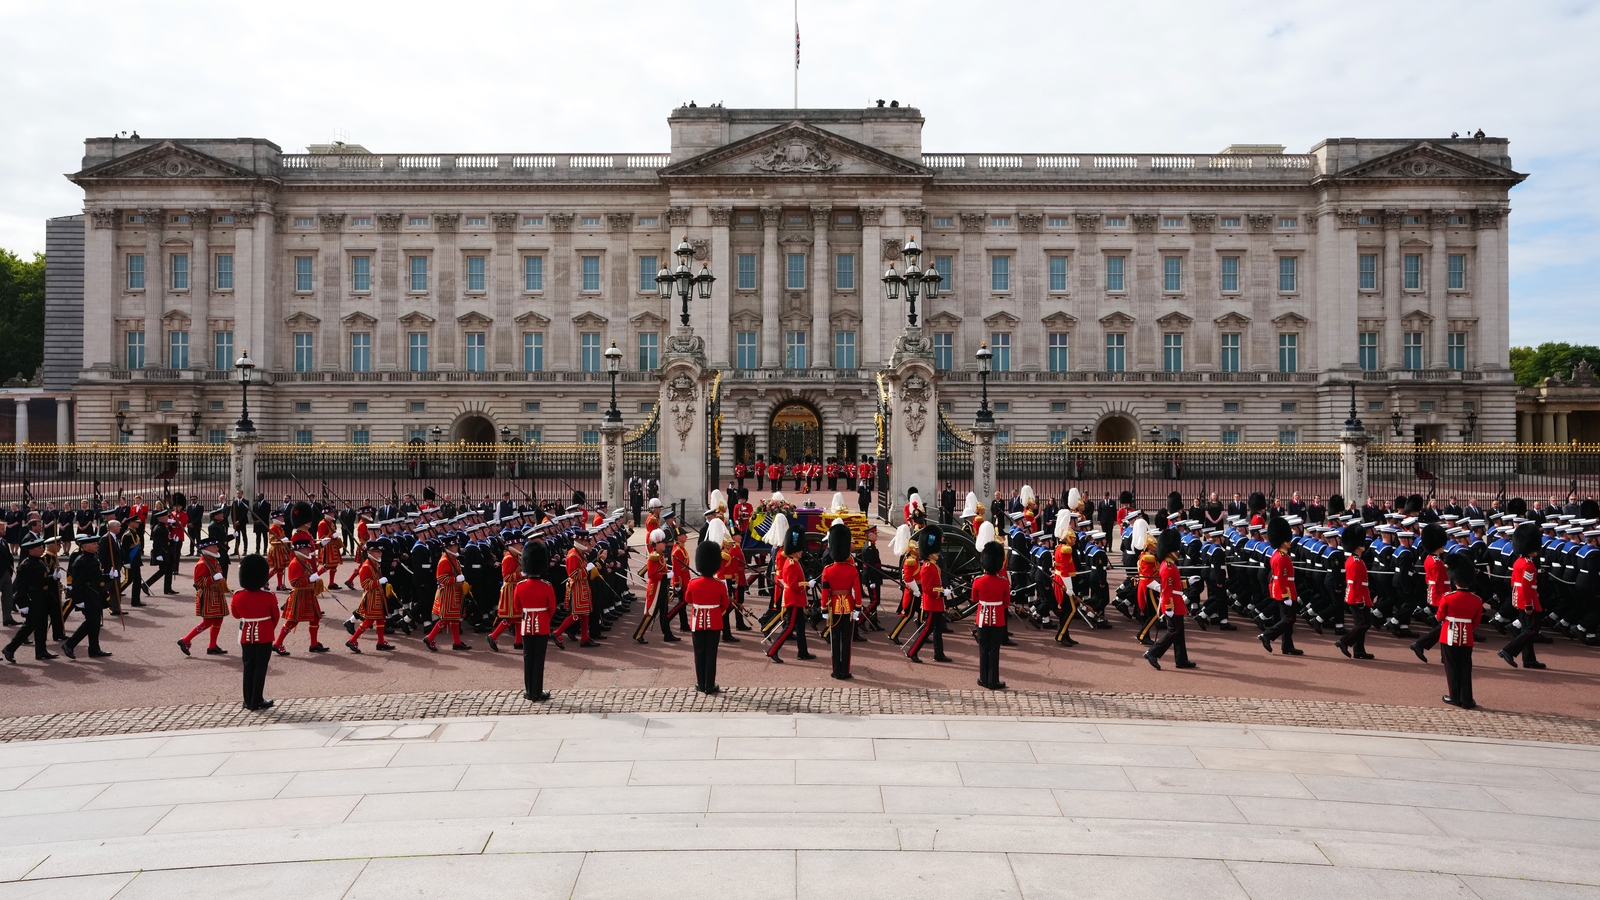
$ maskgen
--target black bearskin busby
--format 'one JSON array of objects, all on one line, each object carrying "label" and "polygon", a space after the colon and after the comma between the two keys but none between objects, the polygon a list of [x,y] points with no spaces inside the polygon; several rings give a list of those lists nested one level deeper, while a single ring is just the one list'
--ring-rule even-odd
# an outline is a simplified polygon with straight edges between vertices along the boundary
[{"label": "black bearskin busby", "polygon": [[1135,498],[1132,492],[1128,490],[1122,490],[1119,495],[1119,503],[1122,505],[1129,505],[1133,504]]},{"label": "black bearskin busby", "polygon": [[942,534],[935,528],[927,528],[919,535],[918,544],[919,556],[926,561],[931,555],[940,551],[942,546]]},{"label": "black bearskin busby", "polygon": [[1413,494],[1406,497],[1405,508],[1405,512],[1409,515],[1415,515],[1420,513],[1424,507],[1424,500],[1421,494]]},{"label": "black bearskin busby", "polygon": [[1005,566],[1005,550],[998,541],[990,541],[980,552],[982,567],[987,574],[998,574]]},{"label": "black bearskin busby", "polygon": [[1360,553],[1366,543],[1366,530],[1364,525],[1353,523],[1343,529],[1340,539],[1340,545],[1345,552],[1352,555]]},{"label": "black bearskin busby", "polygon": [[722,552],[720,546],[712,542],[706,541],[698,544],[695,554],[695,567],[699,574],[705,577],[715,577],[722,564]]},{"label": "black bearskin busby", "polygon": [[1431,554],[1444,547],[1448,539],[1447,531],[1442,525],[1431,523],[1424,526],[1421,535],[1421,550],[1424,555]]},{"label": "black bearskin busby", "polygon": [[422,496],[425,501],[431,501],[436,499],[436,493],[432,485],[424,487]]},{"label": "black bearskin busby", "polygon": [[1327,504],[1327,511],[1329,515],[1336,515],[1343,514],[1346,510],[1346,504],[1344,498],[1339,494],[1334,494],[1329,497]]},{"label": "black bearskin busby", "polygon": [[1158,560],[1165,560],[1170,556],[1181,552],[1183,545],[1181,535],[1177,528],[1169,528],[1162,531],[1157,538],[1156,549],[1156,556]]},{"label": "black bearskin busby", "polygon": [[1520,517],[1525,516],[1528,510],[1527,502],[1522,497],[1513,497],[1508,502],[1506,506],[1507,511],[1513,515]]},{"label": "black bearskin busby", "polygon": [[238,575],[240,587],[245,590],[262,591],[267,589],[269,578],[269,566],[264,556],[257,554],[251,554],[244,557],[239,564]]},{"label": "black bearskin busby", "polygon": [[1541,548],[1541,537],[1539,525],[1529,522],[1517,526],[1512,535],[1512,547],[1513,555],[1517,557],[1523,557],[1538,553]]},{"label": "black bearskin busby", "polygon": [[1469,554],[1458,553],[1449,556],[1446,561],[1447,568],[1452,582],[1457,590],[1477,592],[1477,577],[1475,567]]},{"label": "black bearskin busby", "polygon": [[317,517],[313,508],[309,502],[301,500],[295,503],[292,509],[292,520],[289,524],[291,531],[303,527],[309,527],[315,524]]},{"label": "black bearskin busby", "polygon": [[1173,491],[1167,496],[1166,511],[1170,513],[1177,513],[1184,511],[1184,501],[1182,496],[1178,491]]},{"label": "black bearskin busby", "polygon": [[542,542],[529,542],[522,551],[521,564],[523,574],[529,578],[543,578],[549,564],[549,551]]},{"label": "black bearskin busby", "polygon": [[783,552],[787,554],[797,554],[803,552],[804,544],[805,532],[797,528],[790,526],[785,534],[785,538]]},{"label": "black bearskin busby", "polygon": [[849,527],[841,522],[831,526],[826,534],[830,560],[835,563],[842,563],[849,562],[851,558],[851,532]]},{"label": "black bearskin busby", "polygon": [[1407,497],[1403,495],[1398,495],[1394,500],[1394,505],[1395,511],[1404,512],[1407,507]]},{"label": "black bearskin busby", "polygon": [[583,506],[586,501],[586,496],[584,492],[580,490],[575,490],[572,495],[572,505]]},{"label": "black bearskin busby", "polygon": [[1275,549],[1292,540],[1293,536],[1292,528],[1284,517],[1278,515],[1274,515],[1269,518],[1266,528],[1267,542]]},{"label": "black bearskin busby", "polygon": [[180,509],[187,506],[187,500],[185,494],[181,492],[174,492],[171,496],[171,508]]},{"label": "black bearskin busby", "polygon": [[1250,494],[1247,499],[1247,505],[1250,512],[1253,513],[1261,512],[1267,508],[1267,500],[1263,493],[1258,491]]},{"label": "black bearskin busby", "polygon": [[741,487],[737,489],[738,491],[738,500],[742,502],[748,501],[749,493],[749,489]]}]

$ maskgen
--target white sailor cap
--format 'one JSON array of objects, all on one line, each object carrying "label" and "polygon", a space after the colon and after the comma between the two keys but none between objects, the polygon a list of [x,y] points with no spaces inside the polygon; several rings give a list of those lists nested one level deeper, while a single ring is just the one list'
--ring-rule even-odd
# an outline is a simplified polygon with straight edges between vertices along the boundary
[{"label": "white sailor cap", "polygon": [[1380,533],[1393,535],[1399,533],[1399,529],[1391,525],[1381,525],[1376,530]]},{"label": "white sailor cap", "polygon": [[1418,523],[1418,518],[1413,516],[1403,517],[1401,521],[1401,527],[1408,528]]},{"label": "white sailor cap", "polygon": [[1596,529],[1594,530],[1588,530],[1583,532],[1583,537],[1588,538],[1600,536],[1600,529]]},{"label": "white sailor cap", "polygon": [[1101,540],[1107,538],[1106,532],[1098,530],[1096,530],[1089,533],[1090,540]]}]

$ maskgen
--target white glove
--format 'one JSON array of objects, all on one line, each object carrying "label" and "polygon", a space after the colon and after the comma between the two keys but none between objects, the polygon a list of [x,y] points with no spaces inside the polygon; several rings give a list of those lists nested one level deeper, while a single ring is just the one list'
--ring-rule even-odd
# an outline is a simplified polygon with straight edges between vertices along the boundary
[{"label": "white glove", "polygon": [[115,568],[111,570],[110,575],[113,578],[120,578],[120,570]]},{"label": "white glove", "polygon": [[920,598],[921,596],[921,591],[920,584],[914,582],[909,585],[913,597]]},{"label": "white glove", "polygon": [[859,610],[854,610],[856,611],[852,611],[851,616],[852,621],[857,621],[861,618],[861,614]]},{"label": "white glove", "polygon": [[946,588],[942,591],[946,599],[950,599],[953,598],[953,592],[950,588]]},{"label": "white glove", "polygon": [[455,582],[460,583],[465,581],[464,575],[459,574],[455,576]]},{"label": "white glove", "polygon": [[388,584],[388,579],[385,577],[381,577],[378,581],[379,585],[384,585]]},{"label": "white glove", "polygon": [[63,574],[61,571],[57,571],[52,573],[55,580],[59,581],[63,579]]},{"label": "white glove", "polygon": [[31,607],[18,606],[16,609],[19,614],[23,616],[29,615]]},{"label": "white glove", "polygon": [[817,582],[814,578],[813,580],[806,582],[807,588],[814,588]]},{"label": "white glove", "polygon": [[596,567],[594,563],[590,563],[586,565],[585,572],[593,571]]},{"label": "white glove", "polygon": [[220,573],[213,574],[212,581],[215,582],[222,581],[224,576]]},{"label": "white glove", "polygon": [[156,556],[155,559],[156,562],[162,562],[164,561],[164,557],[160,556]]},{"label": "white glove", "polygon": [[314,573],[307,578],[309,582],[318,582],[322,579],[320,573]]},{"label": "white glove", "polygon": [[1292,598],[1288,598],[1283,601],[1286,606],[1291,606],[1294,604],[1294,600]]}]

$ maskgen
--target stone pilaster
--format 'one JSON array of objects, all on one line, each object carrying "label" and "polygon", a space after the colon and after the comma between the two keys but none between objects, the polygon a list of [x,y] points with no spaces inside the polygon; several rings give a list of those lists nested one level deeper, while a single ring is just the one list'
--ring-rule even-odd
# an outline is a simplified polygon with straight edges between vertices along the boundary
[{"label": "stone pilaster", "polygon": [[996,490],[997,464],[995,453],[995,438],[998,427],[993,421],[987,422],[975,422],[973,426],[973,451],[972,455],[973,491],[984,504],[988,505]]},{"label": "stone pilaster", "polygon": [[937,436],[938,424],[937,374],[935,369],[931,340],[920,327],[907,327],[897,341],[894,356],[886,373],[891,428],[888,437],[891,470],[889,474],[892,490],[890,508],[895,510],[904,502],[905,492],[914,486],[931,491],[937,480],[938,468]]},{"label": "stone pilaster", "polygon": [[256,456],[259,437],[256,431],[241,431],[235,427],[230,436],[230,487],[236,491],[242,491],[245,497],[253,499],[257,491],[256,468]]},{"label": "stone pilaster", "polygon": [[605,500],[611,510],[618,510],[626,507],[623,441],[627,428],[623,423],[601,422],[601,499]]},{"label": "stone pilaster", "polygon": [[668,339],[662,361],[659,403],[660,415],[659,436],[661,497],[664,505],[685,502],[684,527],[704,516],[709,486],[707,482],[707,408],[710,397],[711,380],[716,372],[709,367],[704,350],[704,343],[691,327],[679,326]]},{"label": "stone pilaster", "polygon": [[780,272],[780,258],[778,244],[778,226],[782,212],[781,207],[761,208],[763,232],[762,289],[762,336],[760,365],[764,368],[781,368],[784,362],[781,331]]}]

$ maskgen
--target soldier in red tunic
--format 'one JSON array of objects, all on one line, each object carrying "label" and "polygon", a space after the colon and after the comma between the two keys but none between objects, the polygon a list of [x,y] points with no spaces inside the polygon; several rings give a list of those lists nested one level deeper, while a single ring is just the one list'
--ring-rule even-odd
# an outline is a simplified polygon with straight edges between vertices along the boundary
[{"label": "soldier in red tunic", "polygon": [[1443,702],[1466,709],[1476,708],[1472,687],[1472,655],[1475,642],[1475,629],[1483,615],[1483,599],[1474,591],[1476,576],[1470,555],[1457,553],[1449,559],[1448,567],[1455,589],[1440,599],[1436,612],[1442,627],[1441,642],[1443,646],[1442,654],[1447,680],[1447,694],[1442,697]]},{"label": "soldier in red tunic", "polygon": [[818,578],[823,610],[828,614],[833,670],[831,674],[834,679],[847,680],[853,678],[850,669],[854,622],[859,619],[862,602],[861,578],[851,551],[851,531],[842,521],[836,521],[829,529],[827,536],[828,551],[831,561]]},{"label": "soldier in red tunic", "polygon": [[1169,647],[1173,649],[1176,668],[1183,669],[1195,668],[1196,664],[1188,659],[1184,631],[1184,619],[1189,614],[1184,593],[1185,582],[1179,567],[1179,557],[1182,550],[1182,536],[1175,527],[1170,527],[1161,533],[1156,543],[1156,554],[1161,560],[1158,576],[1159,592],[1155,611],[1158,619],[1165,623],[1165,634],[1145,652],[1144,657],[1155,669],[1160,669],[1159,660]]},{"label": "soldier in red tunic", "polygon": [[497,638],[507,630],[512,630],[514,639],[513,649],[523,649],[523,635],[520,629],[520,614],[515,605],[515,589],[522,577],[522,566],[521,557],[525,547],[526,537],[521,530],[511,530],[503,533],[506,549],[501,560],[501,587],[496,610],[497,624],[488,636],[487,640],[492,651],[499,652]]},{"label": "soldier in red tunic", "polygon": [[1536,524],[1529,522],[1517,526],[1512,536],[1512,551],[1515,558],[1512,570],[1512,603],[1517,612],[1515,623],[1518,632],[1498,654],[1509,665],[1516,667],[1516,656],[1520,651],[1523,667],[1530,669],[1544,669],[1547,665],[1537,660],[1535,653],[1535,644],[1539,631],[1539,618],[1544,614],[1538,592],[1538,555],[1541,544],[1540,532]]},{"label": "soldier in red tunic", "polygon": [[1056,642],[1065,646],[1073,646],[1078,643],[1070,637],[1070,627],[1080,602],[1075,583],[1076,571],[1075,547],[1076,533],[1073,527],[1073,511],[1064,509],[1059,511],[1053,532],[1056,542],[1052,557],[1052,589],[1055,597],[1060,626],[1055,637]]},{"label": "soldier in red tunic", "polygon": [[597,576],[595,563],[587,559],[592,542],[591,535],[584,534],[577,537],[566,555],[565,563],[567,574],[566,597],[569,611],[567,617],[552,633],[552,637],[558,639],[575,625],[579,627],[580,647],[594,647],[599,645],[591,636],[592,594],[590,579]]},{"label": "soldier in red tunic", "polygon": [[385,624],[387,613],[388,578],[381,574],[382,548],[378,543],[369,541],[365,545],[365,558],[357,570],[356,578],[363,592],[356,614],[361,620],[346,643],[347,649],[360,654],[359,639],[362,633],[370,627],[375,630],[377,651],[392,651],[395,647],[385,641]]},{"label": "soldier in red tunic", "polygon": [[284,580],[287,567],[291,558],[289,540],[284,531],[282,511],[273,511],[272,522],[269,528],[268,542],[265,557],[269,567],[269,574],[276,577],[278,591],[287,590]]},{"label": "soldier in red tunic", "polygon": [[450,534],[443,538],[445,552],[440,556],[435,568],[436,592],[432,613],[437,621],[424,639],[425,646],[432,652],[437,652],[436,638],[443,629],[448,628],[452,639],[452,650],[467,651],[472,648],[461,641],[460,630],[465,587],[465,576],[458,558],[461,534]]},{"label": "soldier in red tunic", "polygon": [[276,640],[273,649],[278,655],[285,656],[290,654],[283,644],[287,636],[301,622],[307,623],[310,643],[309,650],[314,653],[328,652],[328,648],[317,641],[322,611],[317,598],[323,588],[317,568],[315,543],[306,535],[302,534],[291,543],[293,557],[288,565],[288,577],[290,592],[284,603],[283,627]]},{"label": "soldier in red tunic", "polygon": [[696,547],[695,564],[700,576],[691,580],[684,591],[689,610],[696,678],[696,690],[709,695],[718,694],[721,689],[716,683],[716,664],[724,617],[729,604],[726,585],[716,577],[722,562],[720,548],[713,542],[703,542]]},{"label": "soldier in red tunic", "polygon": [[920,663],[919,653],[924,643],[932,636],[935,662],[953,662],[944,652],[943,639],[946,601],[951,595],[950,590],[942,586],[940,569],[938,563],[942,545],[942,537],[938,529],[928,528],[919,536],[920,556],[921,560],[918,566],[918,580],[923,620],[917,632],[905,646],[905,654],[914,662]]},{"label": "soldier in red tunic", "polygon": [[[774,599],[779,605],[780,613],[784,618],[782,624],[774,627],[772,642],[767,652],[768,659],[780,664],[784,660],[778,655],[784,643],[792,636],[796,639],[799,660],[815,659],[815,655],[807,651],[805,620],[807,602],[807,590],[803,572],[799,560],[803,551],[804,535],[798,529],[790,530],[786,527],[786,516],[785,521],[783,545],[775,563],[775,586]],[[771,528],[779,528],[776,522],[769,529],[769,538],[772,534]]]},{"label": "soldier in red tunic", "polygon": [[[1421,534],[1421,550],[1424,556],[1425,604],[1430,614],[1434,614],[1437,606],[1449,586],[1449,578],[1443,552],[1448,542],[1448,531],[1438,523],[1429,523],[1423,527]],[[1427,662],[1426,650],[1433,648],[1441,639],[1443,620],[1436,617],[1437,621],[1434,627],[1411,643],[1410,648],[1422,662]]]},{"label": "soldier in red tunic", "polygon": [[240,625],[241,654],[243,661],[243,706],[252,711],[268,709],[274,705],[272,700],[263,698],[264,682],[274,644],[273,637],[278,617],[276,597],[267,591],[269,579],[269,566],[263,555],[251,554],[241,559],[238,573],[241,589],[232,595],[231,612]]},{"label": "soldier in red tunic", "polygon": [[1282,517],[1274,514],[1266,524],[1267,543],[1275,549],[1270,559],[1270,574],[1268,588],[1269,609],[1276,611],[1278,621],[1258,637],[1268,653],[1272,652],[1272,641],[1282,637],[1281,652],[1285,655],[1303,655],[1303,651],[1293,645],[1294,605],[1298,599],[1293,561],[1289,548],[1293,535],[1291,525]]},{"label": "soldier in red tunic", "polygon": [[536,541],[525,544],[520,560],[524,579],[519,581],[513,593],[513,605],[521,617],[520,627],[523,637],[525,698],[531,702],[542,702],[550,699],[550,694],[543,689],[545,659],[556,602],[553,588],[545,579],[549,563],[549,552],[542,543]]},{"label": "soldier in red tunic", "polygon": [[218,646],[218,636],[223,620],[227,614],[230,593],[219,560],[218,539],[206,538],[200,542],[201,555],[195,566],[193,575],[196,594],[195,614],[202,620],[184,637],[177,641],[180,650],[187,656],[191,654],[191,642],[203,631],[209,631],[207,655],[224,655],[228,651]]},{"label": "soldier in red tunic", "polygon": [[983,546],[980,555],[984,574],[973,580],[972,595],[977,604],[976,622],[979,650],[978,685],[991,690],[1003,690],[1006,686],[999,676],[1000,648],[1007,632],[1007,609],[1010,603],[1010,585],[1003,575],[1006,555],[1004,546],[998,541],[990,541]]},{"label": "soldier in red tunic", "polygon": [[658,528],[651,531],[648,536],[649,554],[645,568],[647,613],[635,635],[636,641],[642,644],[647,642],[644,636],[652,618],[659,622],[664,642],[680,642],[681,638],[673,634],[670,617],[672,574],[669,560],[670,552],[666,533]]},{"label": "soldier in red tunic", "polygon": [[1366,652],[1364,640],[1371,625],[1371,602],[1368,567],[1362,557],[1366,546],[1366,530],[1363,524],[1352,522],[1345,526],[1341,534],[1341,546],[1345,553],[1345,604],[1351,615],[1351,629],[1336,641],[1336,648],[1347,657],[1365,660],[1375,659],[1374,655]]}]

